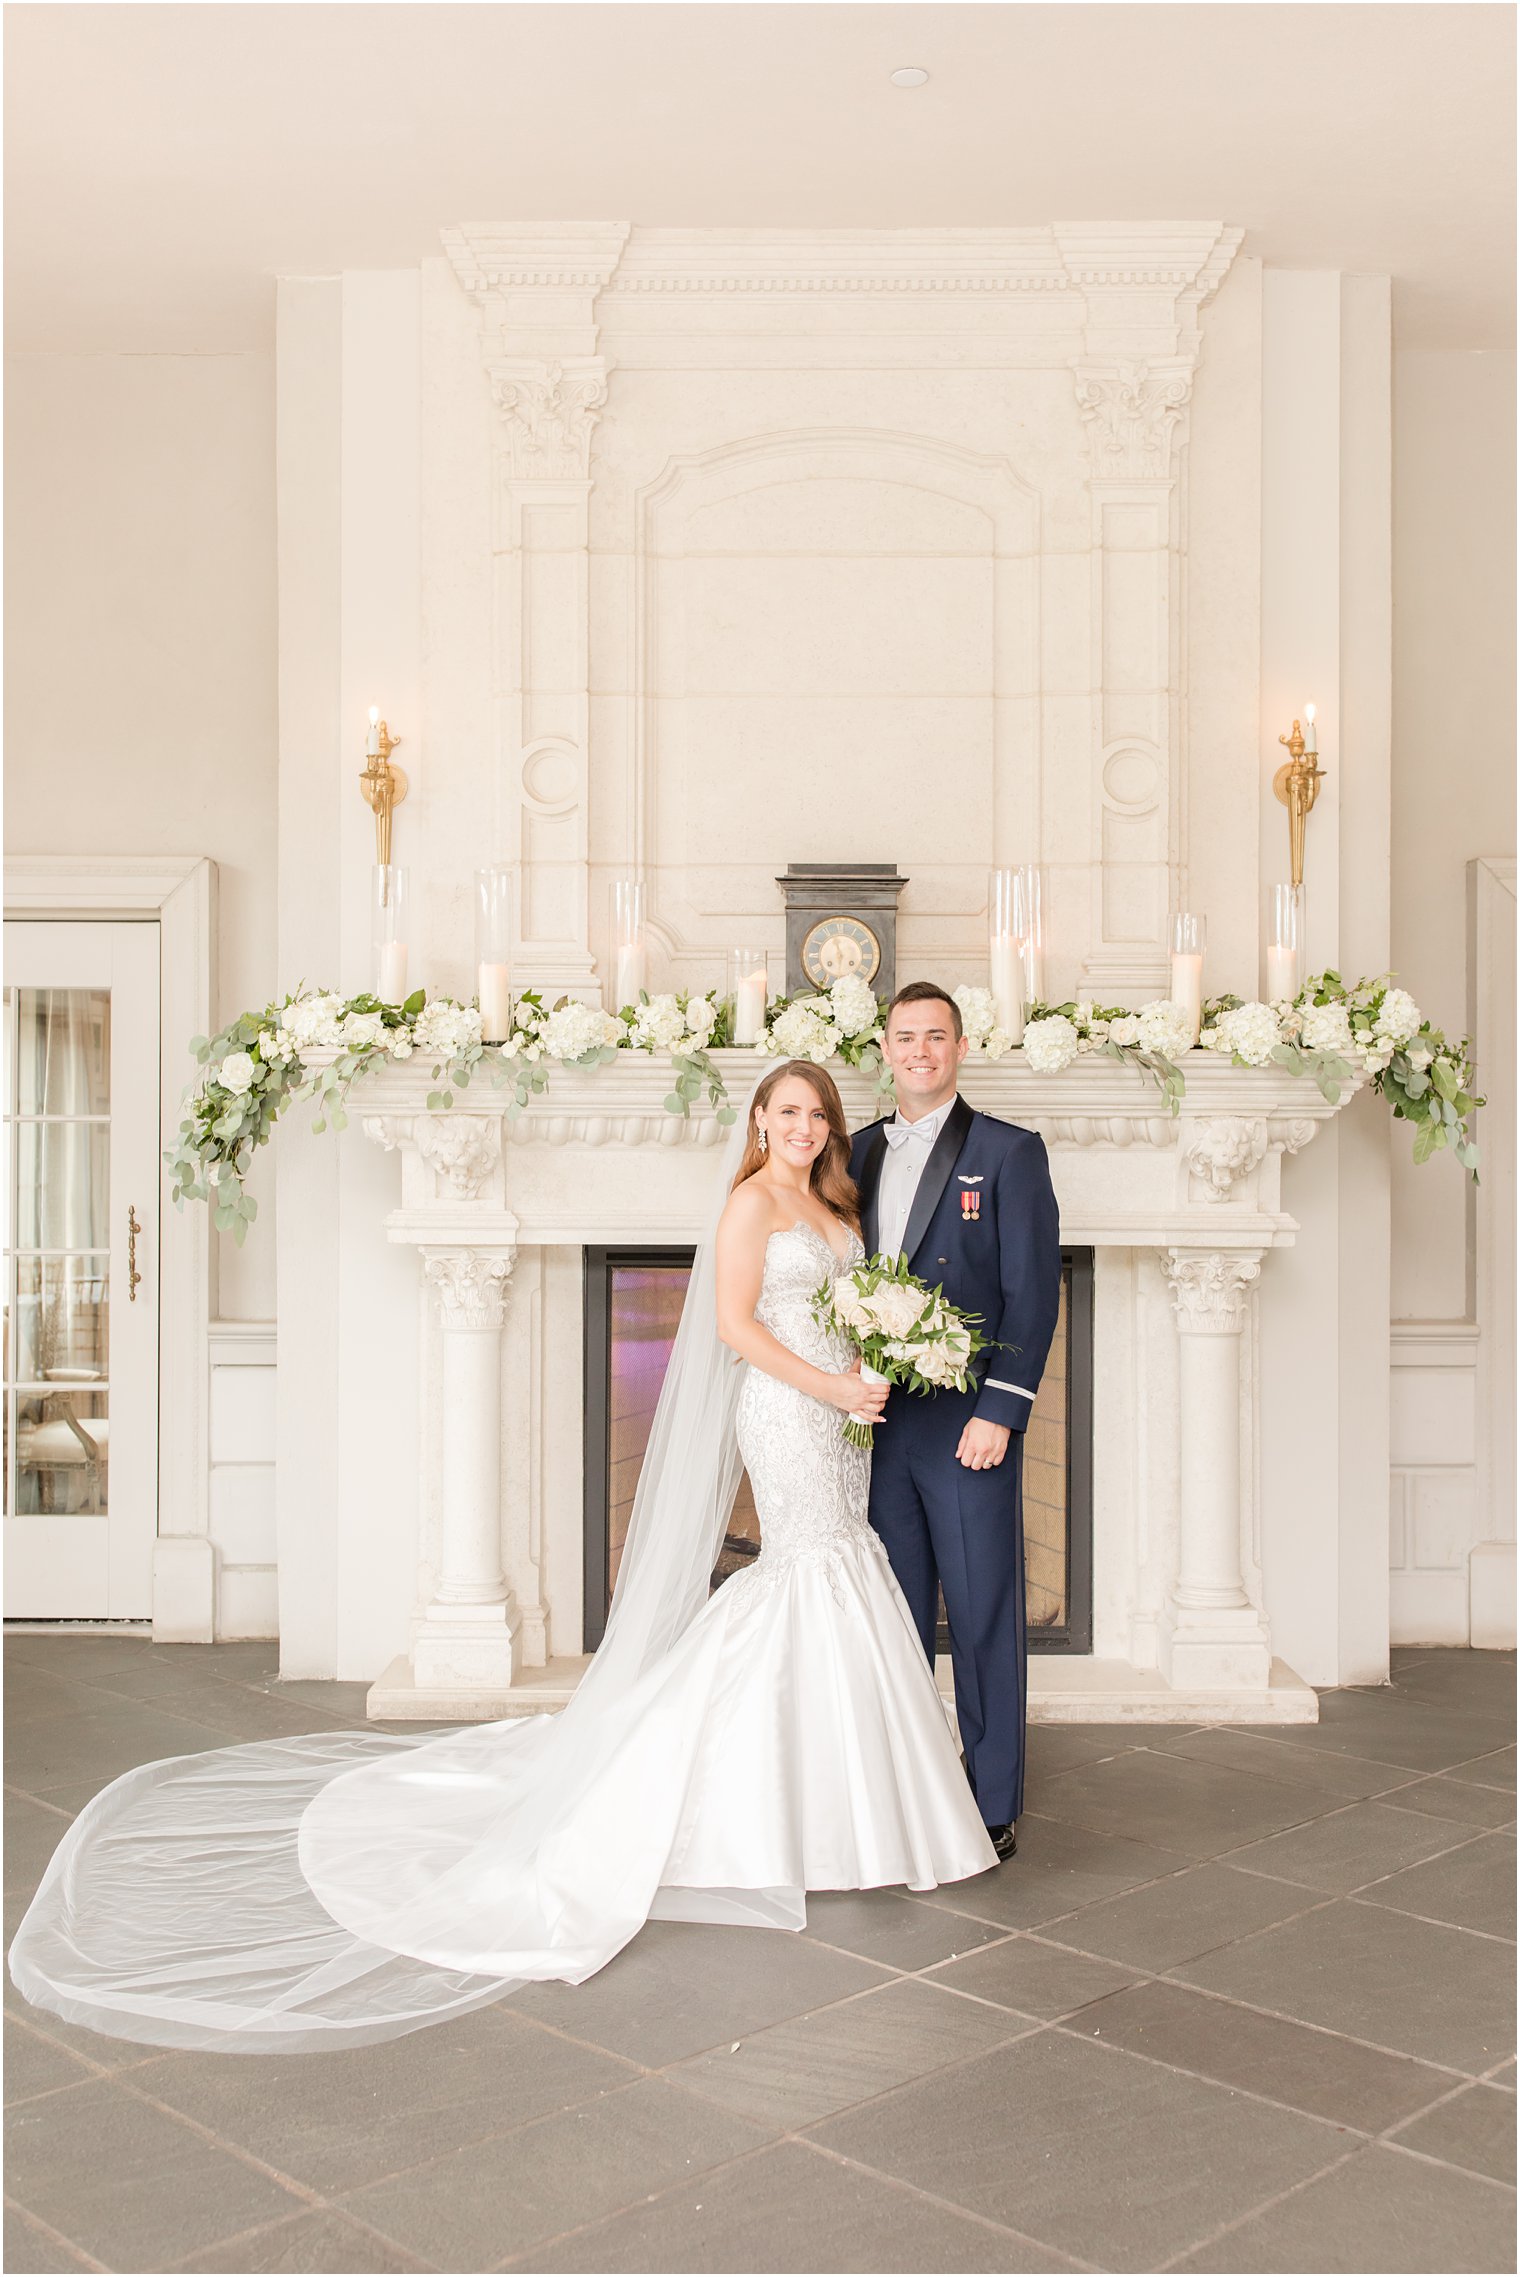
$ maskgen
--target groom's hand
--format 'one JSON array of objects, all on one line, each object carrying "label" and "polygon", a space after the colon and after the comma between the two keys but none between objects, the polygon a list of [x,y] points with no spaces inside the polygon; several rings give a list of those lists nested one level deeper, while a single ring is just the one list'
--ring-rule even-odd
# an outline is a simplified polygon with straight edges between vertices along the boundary
[{"label": "groom's hand", "polygon": [[966,1467],[976,1470],[997,1467],[1003,1462],[1011,1435],[1008,1427],[974,1417],[964,1428],[957,1449],[957,1460]]}]

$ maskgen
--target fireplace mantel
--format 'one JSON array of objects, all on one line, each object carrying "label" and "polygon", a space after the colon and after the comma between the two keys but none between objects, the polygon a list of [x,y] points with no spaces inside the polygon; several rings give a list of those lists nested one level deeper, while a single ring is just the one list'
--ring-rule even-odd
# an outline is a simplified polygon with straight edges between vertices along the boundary
[{"label": "fireplace mantel", "polygon": [[[1106,1628],[1094,1656],[1037,1667],[1030,1712],[1048,1719],[1311,1721],[1315,1693],[1272,1656],[1262,1599],[1255,1454],[1255,1297],[1267,1252],[1292,1244],[1298,1226],[1281,1205],[1281,1167],[1336,1113],[1311,1082],[1279,1069],[1241,1070],[1199,1051],[1186,1062],[1187,1099],[1174,1119],[1139,1072],[1110,1061],[1081,1061],[1059,1076],[1034,1075],[1021,1058],[966,1065],[961,1089],[974,1106],[1039,1131],[1048,1143],[1065,1241],[1095,1248],[1095,1560],[1106,1560]],[[431,1067],[395,1062],[363,1078],[350,1101],[368,1139],[401,1154],[400,1199],[384,1220],[387,1240],[415,1250],[429,1303],[419,1382],[435,1475],[418,1482],[436,1515],[411,1648],[371,1688],[371,1715],[487,1717],[533,1711],[565,1697],[580,1671],[578,1613],[545,1586],[546,1542],[579,1522],[562,1487],[545,1486],[544,1448],[578,1441],[582,1389],[549,1322],[550,1261],[595,1245],[687,1243],[698,1235],[713,1204],[723,1130],[705,1101],[686,1120],[665,1111],[671,1071],[663,1061],[632,1054],[592,1070],[553,1067],[547,1092],[510,1117],[511,1094],[482,1074],[439,1108]],[[872,1119],[884,1105],[869,1078],[845,1072],[839,1083],[853,1127]],[[732,1098],[743,1101],[758,1069],[752,1052],[715,1054]]]}]

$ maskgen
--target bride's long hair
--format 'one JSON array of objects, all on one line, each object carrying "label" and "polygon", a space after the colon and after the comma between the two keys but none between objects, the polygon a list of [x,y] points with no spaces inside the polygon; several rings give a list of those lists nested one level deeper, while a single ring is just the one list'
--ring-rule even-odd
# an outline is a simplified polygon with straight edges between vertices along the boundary
[{"label": "bride's long hair", "polygon": [[832,1078],[812,1061],[794,1059],[783,1062],[763,1077],[751,1099],[744,1152],[730,1191],[763,1168],[769,1156],[760,1144],[756,1110],[763,1110],[779,1085],[789,1078],[798,1078],[810,1087],[826,1113],[830,1134],[824,1148],[811,1167],[810,1191],[834,1214],[856,1231],[860,1230],[859,1192],[850,1174],[851,1139],[840,1095]]}]

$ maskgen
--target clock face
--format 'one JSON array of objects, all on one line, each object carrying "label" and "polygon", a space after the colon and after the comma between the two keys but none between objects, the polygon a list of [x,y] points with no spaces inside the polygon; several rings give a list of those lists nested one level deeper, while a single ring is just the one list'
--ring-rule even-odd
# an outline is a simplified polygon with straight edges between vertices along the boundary
[{"label": "clock face", "polygon": [[841,978],[853,975],[871,983],[881,965],[881,943],[866,923],[853,916],[842,914],[823,917],[810,928],[802,943],[801,960],[806,977],[816,988],[825,989]]}]

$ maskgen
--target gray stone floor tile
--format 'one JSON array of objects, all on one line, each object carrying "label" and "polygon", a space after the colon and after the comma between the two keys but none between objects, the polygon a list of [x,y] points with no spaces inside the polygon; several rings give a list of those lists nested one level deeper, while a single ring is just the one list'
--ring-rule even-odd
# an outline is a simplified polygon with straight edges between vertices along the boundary
[{"label": "gray stone floor tile", "polygon": [[1499,1942],[1355,1901],[1338,1900],[1277,1929],[1266,1931],[1196,1961],[1179,1964],[1174,1975],[1239,2001],[1478,2076],[1514,2050],[1515,1950]]},{"label": "gray stone floor tile", "polygon": [[1283,1726],[1260,1729],[1217,1726],[1167,1739],[1159,1735],[1152,1743],[1158,1751],[1180,1755],[1219,1768],[1241,1770],[1296,1786],[1319,1788],[1342,1798],[1362,1799],[1397,1787],[1411,1776],[1405,1767],[1305,1747],[1293,1748],[1281,1735]]},{"label": "gray stone floor tile", "polygon": [[1490,2084],[1501,2087],[1513,2094],[1516,2090],[1516,2058],[1512,2056],[1486,2076]]},{"label": "gray stone floor tile", "polygon": [[1296,1749],[1319,1750],[1393,1764],[1415,1771],[1441,1772],[1502,1747],[1512,1738],[1508,1719],[1428,1707],[1388,1688],[1331,1691],[1321,1696],[1319,1722],[1283,1728],[1283,1743]]},{"label": "gray stone floor tile", "polygon": [[1451,1767],[1450,1775],[1460,1781],[1504,1791],[1513,1797],[1516,1790],[1516,1748],[1512,1745],[1468,1759]]},{"label": "gray stone floor tile", "polygon": [[1312,1822],[1232,1852],[1231,1864],[1245,1872],[1268,1875],[1329,1895],[1344,1895],[1413,1864],[1473,1841],[1474,1829],[1468,1824],[1390,1809],[1376,1800],[1346,1805]]},{"label": "gray stone floor tile", "polygon": [[1029,1812],[1019,1821],[1017,1854],[995,1871],[926,1895],[923,1902],[959,1911],[1013,1928],[1035,1928],[1121,1892],[1176,1873],[1190,1862],[1182,1855],[1123,1837],[1108,1836]]},{"label": "gray stone floor tile", "polygon": [[7,2190],[17,2201],[110,2269],[160,2271],[244,2230],[297,2210],[300,2202],[271,2180],[111,2081],[96,2081],[14,2108],[8,2116]]},{"label": "gray stone floor tile", "polygon": [[218,1735],[218,1745],[293,1737],[347,1728],[344,1719],[325,1714],[307,1702],[289,1702],[253,1689],[234,1685],[198,1686],[193,1693],[176,1694],[171,1711]]},{"label": "gray stone floor tile", "polygon": [[9,2012],[4,2019],[4,2103],[9,2106],[64,2087],[79,2085],[95,2075],[61,2043],[33,2030]]},{"label": "gray stone floor tile", "polygon": [[370,2048],[284,2058],[178,2053],[156,2059],[134,2075],[135,2083],[159,2100],[299,2182],[327,2195],[346,2192],[628,2084],[638,2073],[605,2053],[584,2049],[499,2006]]},{"label": "gray stone floor tile", "polygon": [[1488,1827],[1500,1827],[1512,1824],[1515,1817],[1515,1796],[1509,1791],[1469,1783],[1448,1774],[1430,1775],[1388,1791],[1382,1798],[1387,1806]]},{"label": "gray stone floor tile", "polygon": [[1027,2243],[842,2162],[809,2145],[783,2142],[506,2266],[544,2271],[675,2272],[1016,2272],[1061,2271],[1077,2266],[1048,2248]]},{"label": "gray stone floor tile", "polygon": [[1272,2017],[1173,1983],[1151,1982],[1116,1994],[1088,2009],[1064,2029],[1114,2045],[1366,2133],[1379,2133],[1449,2091],[1451,2075],[1406,2057],[1388,2055],[1340,2035]]},{"label": "gray stone floor tile", "polygon": [[1143,1971],[1161,1971],[1292,1916],[1314,1901],[1312,1894],[1235,1870],[1235,1865],[1205,1862],[1137,1891],[1087,1907],[1078,1915],[1047,1930],[1052,1939]]},{"label": "gray stone floor tile", "polygon": [[1419,1700],[1426,1705],[1515,1717],[1517,1661],[1514,1652],[1492,1653],[1448,1649],[1435,1651],[1412,1661],[1393,1665],[1392,1688],[1401,1696]]},{"label": "gray stone floor tile", "polygon": [[76,2271],[96,2266],[40,2230],[15,2207],[7,2202],[4,2217],[3,2265],[8,2277],[51,2277],[51,2273]]},{"label": "gray stone floor tile", "polygon": [[1025,2017],[1049,2020],[1070,2013],[1135,1981],[1136,1971],[1072,1952],[1027,1933],[1023,1933],[932,1972],[925,1981],[1009,2009]]},{"label": "gray stone floor tile", "polygon": [[100,1696],[80,1683],[66,1679],[31,1661],[11,1662],[8,1657],[4,1674],[4,1715],[6,1728],[13,1734],[34,1725],[55,1721],[100,1705]]},{"label": "gray stone floor tile", "polygon": [[305,1703],[323,1709],[328,1716],[345,1721],[365,1722],[365,1705],[370,1687],[368,1683],[333,1680],[291,1679],[270,1678],[257,1686],[265,1696],[282,1702]]},{"label": "gray stone floor tile", "polygon": [[6,1789],[4,1804],[4,1886],[7,1891],[33,1892],[50,1857],[70,1822],[69,1816],[15,1789]]},{"label": "gray stone floor tile", "polygon": [[1514,2271],[1514,2197],[1492,2185],[1478,2186],[1462,2176],[1391,2149],[1371,2145],[1315,2181],[1177,2263],[1177,2268],[1205,2272],[1446,2272]]},{"label": "gray stone floor tile", "polygon": [[1397,2131],[1393,2142],[1512,2186],[1516,2183],[1516,2109],[1513,2095],[1492,2086],[1476,2086],[1462,2091]]},{"label": "gray stone floor tile", "polygon": [[6,1735],[7,1782],[45,1799],[50,1788],[90,1777],[101,1784],[143,1763],[228,1745],[228,1734],[140,1703],[102,1699],[95,1708],[50,1724],[32,1726]]},{"label": "gray stone floor tile", "polygon": [[54,1631],[24,1633],[7,1626],[4,1637],[4,1656],[7,1666],[22,1663],[40,1666],[52,1673],[67,1677],[87,1675],[91,1670],[123,1669],[129,1661],[157,1651],[146,1628],[127,1634]]},{"label": "gray stone floor tile", "polygon": [[1394,1874],[1357,1893],[1366,1903],[1392,1907],[1421,1917],[1513,1941],[1516,1933],[1516,1847],[1513,1835],[1487,1834],[1457,1850]]},{"label": "gray stone floor tile", "polygon": [[1027,1808],[1038,1808],[1036,1792],[1046,1779],[1084,1763],[1107,1759],[1151,1743],[1149,1726],[1105,1726],[1081,1724],[1031,1724],[1026,1731],[1026,1772]]},{"label": "gray stone floor tile", "polygon": [[538,1985],[514,1995],[511,2004],[522,2013],[550,2022],[575,2038],[656,2069],[879,1984],[892,1973],[873,1963],[829,1951],[789,1931],[652,1922],[597,1975],[580,1986]]},{"label": "gray stone floor tile", "polygon": [[1103,1833],[1147,1841],[1195,1859],[1214,1856],[1332,1809],[1335,1801],[1321,1791],[1202,1764],[1171,1753],[1141,1751],[1112,1761],[1076,1768],[1051,1783],[1042,1800],[1042,1814]]},{"label": "gray stone floor tile", "polygon": [[1151,2270],[1263,2199],[1311,2175],[1339,2154],[1343,2137],[1330,2126],[1065,2033],[1039,2033],[811,2130],[816,2139],[864,2163],[1109,2270]]},{"label": "gray stone floor tile", "polygon": [[180,2267],[211,2277],[213,2273],[297,2273],[304,2277],[352,2277],[359,2271],[366,2277],[393,2277],[393,2273],[425,2272],[439,2265],[419,2259],[328,2210],[304,2213],[202,2253]]},{"label": "gray stone floor tile", "polygon": [[538,2243],[642,2201],[650,2194],[760,2146],[766,2132],[665,2080],[645,2079],[628,2088],[494,2140],[489,2146],[475,2145],[343,2198],[343,2208],[439,2268],[480,2272],[521,2255]]},{"label": "gray stone floor tile", "polygon": [[[928,1905],[899,1892],[882,1890],[865,1892],[813,1893],[807,1898],[807,1938],[905,1972],[917,1971],[974,1948],[1000,1934],[996,1927]],[[971,1893],[983,1876],[951,1886]]]},{"label": "gray stone floor tile", "polygon": [[955,1997],[924,1982],[903,1980],[808,2016],[795,2019],[681,2065],[671,2076],[688,2089],[776,2131],[793,2129],[994,2046],[1030,2027],[1024,2018]]}]

